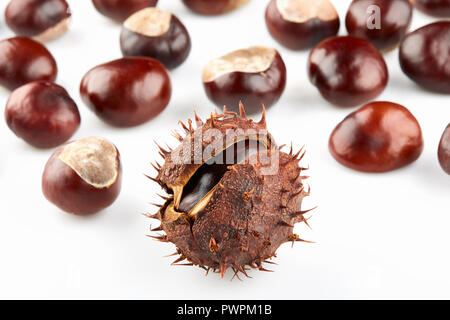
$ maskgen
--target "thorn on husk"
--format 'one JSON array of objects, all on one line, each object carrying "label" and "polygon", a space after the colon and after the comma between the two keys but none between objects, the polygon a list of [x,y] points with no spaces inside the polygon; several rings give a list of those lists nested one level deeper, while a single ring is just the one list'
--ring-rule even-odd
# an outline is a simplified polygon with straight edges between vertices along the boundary
[{"label": "thorn on husk", "polygon": [[265,129],[267,125],[266,122],[266,110],[264,104],[262,106],[262,115],[261,120],[257,123],[258,125],[264,127]]},{"label": "thorn on husk", "polygon": [[144,175],[144,176],[152,181],[157,182],[155,183],[159,184],[159,180],[155,178],[153,178],[145,174]]},{"label": "thorn on husk", "polygon": [[203,124],[203,122],[194,109],[194,114],[197,128],[202,126]]},{"label": "thorn on husk", "polygon": [[162,231],[163,231],[162,225],[158,226],[160,227],[156,227],[150,230],[151,232]]},{"label": "thorn on husk", "polygon": [[172,130],[172,135],[178,140],[181,142],[183,142],[184,139],[183,138],[178,132],[174,130],[173,132]]},{"label": "thorn on husk", "polygon": [[240,118],[245,119],[243,120],[247,120],[247,117],[244,106],[241,101],[239,104]]},{"label": "thorn on husk", "polygon": [[212,238],[211,236],[209,244],[210,251],[214,254],[218,251],[220,247],[219,246],[213,236]]},{"label": "thorn on husk", "polygon": [[227,267],[225,263],[221,263],[220,266],[220,273],[222,278],[224,278],[224,275],[225,277]]}]

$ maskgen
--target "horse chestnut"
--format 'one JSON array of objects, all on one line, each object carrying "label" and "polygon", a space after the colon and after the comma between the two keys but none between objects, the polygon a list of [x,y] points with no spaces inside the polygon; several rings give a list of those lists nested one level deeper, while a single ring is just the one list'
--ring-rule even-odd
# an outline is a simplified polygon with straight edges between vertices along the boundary
[{"label": "horse chestnut", "polygon": [[412,20],[413,8],[409,0],[353,0],[348,10],[346,18],[346,27],[349,35],[364,38],[381,50],[387,50],[397,46],[407,32]]},{"label": "horse chestnut", "polygon": [[146,8],[135,13],[124,22],[120,38],[121,49],[124,56],[144,56],[154,58],[160,61],[169,69],[176,68],[186,60],[189,54],[191,47],[191,41],[187,30],[180,20],[174,15],[169,12],[156,8]]},{"label": "horse chestnut", "polygon": [[440,164],[442,168],[446,173],[450,175],[450,123],[446,128],[444,132],[440,141],[438,152],[438,157]]},{"label": "horse chestnut", "polygon": [[47,81],[36,81],[27,84],[13,91],[6,105],[5,114],[6,121],[9,127],[16,135],[37,148],[53,148],[67,141],[76,131],[80,124],[80,115],[77,106],[63,87]]},{"label": "horse chestnut", "polygon": [[412,163],[419,157],[423,149],[423,140],[420,125],[412,114],[404,106],[389,102],[374,102],[366,105],[347,116],[332,132],[329,142],[329,148],[332,155],[338,162],[347,167],[364,172],[384,172],[394,170]]},{"label": "horse chestnut", "polygon": [[134,13],[140,10],[149,7],[153,7],[157,5],[158,0],[92,0],[93,3],[98,12],[99,12],[105,16],[120,23],[124,22],[126,19]]},{"label": "horse chestnut", "polygon": [[55,151],[46,164],[42,179],[42,188],[44,196],[57,207],[66,212],[78,215],[89,215],[100,211],[110,206],[116,199],[120,193],[121,183],[121,172],[120,155],[116,147],[112,144],[104,139],[97,137],[90,137],[66,144]]},{"label": "horse chestnut", "polygon": [[370,43],[363,39],[351,36],[345,36],[343,37],[335,37],[327,39],[318,44],[310,53],[308,64],[309,79],[318,89],[323,97],[331,103],[340,106],[350,107],[362,104],[375,98],[385,89],[388,79],[388,70],[385,62],[382,56],[376,48]]},{"label": "horse chestnut", "polygon": [[248,112],[253,114],[261,110],[261,104],[263,104],[268,108],[278,101],[284,90],[286,82],[286,67],[280,55],[275,49],[261,46],[257,46],[231,52],[221,57],[210,61],[204,68],[202,77],[204,88],[210,100],[220,108],[226,105],[233,111],[238,111],[239,102],[242,101],[246,106]]},{"label": "horse chestnut", "polygon": [[98,66],[92,69],[83,77],[80,87],[80,92],[82,99],[87,106],[96,113],[98,117],[107,123],[114,126],[125,127],[135,126],[151,120],[164,110],[168,104],[171,96],[171,82],[167,71],[163,65],[155,59],[139,57],[128,57],[109,62]]},{"label": "horse chestnut", "polygon": [[11,0],[6,9],[5,14],[5,19],[8,26],[19,36],[33,37],[37,41],[45,42],[60,36],[68,30],[68,26],[71,14],[69,8],[69,6],[65,0]]},{"label": "horse chestnut", "polygon": [[52,82],[56,79],[57,73],[57,68],[56,61],[48,50],[40,43],[25,37],[16,37],[0,41],[0,84],[8,89],[13,90],[27,83],[38,80],[46,80]]},{"label": "horse chestnut", "polygon": [[286,47],[293,50],[303,50],[314,46],[321,41],[329,37],[335,36],[339,32],[340,22],[338,14],[332,3],[328,0],[271,0],[267,7],[265,17],[266,24],[269,31],[273,38]]},{"label": "horse chestnut", "polygon": [[194,12],[205,15],[218,15],[230,12],[243,6],[247,4],[251,0],[183,0],[183,3]]},{"label": "horse chestnut", "polygon": [[293,233],[295,223],[306,223],[305,214],[310,211],[301,209],[303,199],[309,195],[309,188],[305,187],[304,181],[307,177],[302,174],[307,169],[299,166],[304,154],[301,149],[295,155],[292,149],[289,153],[282,152],[266,128],[265,111],[259,123],[247,118],[242,104],[239,115],[224,108],[223,114],[212,115],[205,123],[196,116],[197,129],[182,124],[186,131],[186,137],[177,136],[181,143],[178,147],[170,151],[160,148],[160,153],[166,161],[162,166],[153,165],[158,172],[156,178],[150,178],[161,186],[168,194],[163,205],[158,205],[160,211],[148,217],[161,221],[161,225],[151,230],[166,232],[153,237],[162,242],[172,242],[177,248],[175,255],[180,255],[173,264],[186,260],[186,265],[197,265],[206,270],[214,270],[224,276],[228,268],[232,269],[235,277],[240,272],[247,276],[248,266],[267,272],[262,264],[274,256],[277,249],[284,243],[303,241],[298,235]]},{"label": "horse chestnut", "polygon": [[450,21],[442,21],[427,25],[407,35],[401,43],[399,55],[401,68],[407,76],[421,86],[431,91],[450,94]]},{"label": "horse chestnut", "polygon": [[429,15],[442,18],[449,18],[450,16],[450,0],[412,0],[417,8],[423,12]]}]

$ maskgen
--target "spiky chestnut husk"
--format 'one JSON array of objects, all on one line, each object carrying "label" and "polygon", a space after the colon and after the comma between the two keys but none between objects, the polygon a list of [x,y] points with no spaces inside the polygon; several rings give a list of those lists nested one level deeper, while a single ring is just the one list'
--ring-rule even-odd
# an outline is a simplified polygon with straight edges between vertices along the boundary
[{"label": "spiky chestnut husk", "polygon": [[[183,265],[197,265],[208,271],[220,272],[223,277],[229,267],[234,271],[235,277],[240,272],[247,276],[248,266],[263,271],[267,271],[261,264],[276,255],[276,251],[281,244],[288,242],[305,241],[293,232],[294,224],[301,222],[307,223],[304,215],[311,210],[301,211],[302,199],[310,194],[302,181],[308,177],[302,175],[303,168],[299,164],[304,155],[303,148],[297,153],[293,154],[292,146],[289,154],[280,151],[273,138],[267,131],[264,108],[261,121],[255,122],[251,119],[247,119],[244,108],[241,103],[239,115],[224,108],[223,114],[214,114],[204,123],[195,115],[197,127],[194,131],[191,119],[187,126],[180,122],[186,132],[185,139],[176,132],[175,135],[181,143],[175,150],[166,150],[160,147],[160,155],[166,160],[163,165],[152,165],[158,172],[156,178],[149,178],[157,182],[170,196],[162,198],[166,201],[157,213],[147,217],[160,220],[162,225],[150,231],[165,231],[164,235],[150,236],[162,242],[172,242],[178,249],[173,255],[181,255],[173,264],[187,260]],[[183,190],[195,173],[206,161],[195,164],[194,157],[207,147],[211,147],[215,150],[225,150],[229,145],[221,140],[214,140],[210,133],[219,132],[225,136],[228,129],[238,129],[248,132],[258,132],[258,135],[237,137],[235,143],[241,139],[254,139],[269,149],[266,155],[259,152],[239,163],[229,166],[223,176],[211,191],[188,212],[183,212],[180,207]],[[280,168],[268,175],[266,170]],[[197,137],[201,139],[200,143],[193,143]],[[278,161],[271,161],[274,156],[279,156]]]}]

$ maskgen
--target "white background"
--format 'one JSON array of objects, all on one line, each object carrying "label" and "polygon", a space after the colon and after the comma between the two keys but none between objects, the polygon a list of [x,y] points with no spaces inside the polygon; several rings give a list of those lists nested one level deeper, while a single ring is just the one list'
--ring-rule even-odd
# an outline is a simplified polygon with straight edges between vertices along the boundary
[{"label": "white background", "polygon": [[[341,167],[330,155],[327,148],[330,131],[353,109],[341,109],[328,104],[308,81],[306,70],[307,52],[292,52],[280,47],[269,35],[264,24],[264,12],[267,1],[255,0],[243,9],[221,17],[202,17],[189,12],[179,0],[160,0],[160,7],[172,11],[184,22],[192,37],[193,49],[188,60],[171,74],[174,89],[170,105],[159,117],[137,128],[119,129],[105,125],[81,103],[78,90],[80,79],[91,67],[121,57],[119,46],[120,27],[99,14],[88,0],[70,0],[73,17],[70,33],[47,44],[59,65],[58,83],[66,87],[78,104],[82,117],[82,125],[74,138],[96,135],[106,137],[117,145],[122,155],[124,179],[121,196],[111,208],[90,217],[78,217],[61,212],[43,198],[40,185],[43,168],[53,150],[36,150],[15,137],[4,121],[0,121],[0,298],[69,298],[226,299],[401,298],[450,298],[450,196],[450,177],[440,169],[437,158],[438,141],[450,119],[449,96],[426,92],[410,81],[400,70],[397,50],[385,55],[390,71],[389,85],[379,99],[400,103],[410,109],[422,126],[425,144],[424,152],[417,162],[403,169],[384,174],[364,174]],[[297,225],[296,231],[304,238],[318,242],[314,244],[283,245],[279,250],[274,273],[251,271],[252,279],[230,281],[230,274],[223,280],[216,274],[205,275],[200,268],[169,266],[173,259],[162,257],[173,252],[173,245],[160,243],[146,237],[151,221],[140,214],[154,210],[148,203],[159,201],[155,194],[159,189],[142,175],[153,172],[149,163],[158,158],[153,139],[174,146],[178,143],[169,133],[177,127],[177,121],[193,117],[194,108],[204,117],[214,110],[204,93],[200,78],[202,69],[208,60],[249,45],[266,45],[278,48],[288,67],[287,88],[279,103],[268,112],[269,129],[279,144],[294,142],[295,147],[306,145],[308,153],[304,163],[310,165],[312,195],[305,203],[305,209],[318,205],[310,221],[313,231]],[[4,23],[3,13],[8,1],[0,0],[0,39],[13,36]],[[344,20],[349,0],[334,1],[341,18],[341,34],[345,34]],[[434,20],[416,11],[412,26],[414,30]],[[0,105],[5,106],[9,92],[0,88]]]}]

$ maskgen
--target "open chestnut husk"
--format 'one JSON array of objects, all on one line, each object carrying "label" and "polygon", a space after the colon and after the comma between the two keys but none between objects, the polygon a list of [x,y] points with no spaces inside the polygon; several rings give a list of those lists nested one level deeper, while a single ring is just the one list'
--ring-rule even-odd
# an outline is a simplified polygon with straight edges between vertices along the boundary
[{"label": "open chestnut husk", "polygon": [[338,32],[340,27],[340,22],[338,14],[332,3],[328,0],[271,0],[268,5],[266,10],[265,17],[266,24],[269,31],[273,38],[286,47],[293,50],[301,50],[313,47],[321,41],[329,37],[335,36]]},{"label": "open chestnut husk", "polygon": [[450,16],[450,0],[411,0],[414,4],[416,8],[417,8],[421,11],[429,15],[442,18],[449,18]]},{"label": "open chestnut husk", "polygon": [[409,0],[353,0],[348,10],[346,17],[346,27],[349,35],[364,38],[381,50],[388,50],[393,48],[398,45],[408,30],[412,20],[413,11],[413,7]]},{"label": "open chestnut husk", "polygon": [[365,39],[349,36],[328,38],[320,43],[311,51],[308,62],[308,68],[309,78],[312,84],[315,85],[323,97],[329,102],[338,106],[348,107],[360,105],[374,99],[385,89],[388,79],[388,70],[384,58],[376,48]]},{"label": "open chestnut husk", "polygon": [[121,50],[124,56],[143,56],[157,59],[161,62],[169,69],[176,68],[186,60],[191,49],[191,42],[189,34],[187,30],[180,20],[174,15],[169,12],[156,8],[145,8],[133,14],[124,22],[120,38],[120,42]]},{"label": "open chestnut husk", "polygon": [[120,155],[116,147],[105,139],[97,137],[88,137],[64,145],[57,149],[47,162],[42,178],[42,188],[44,196],[52,203],[65,212],[77,215],[89,215],[100,211],[110,206],[118,197],[121,187],[121,170]]},{"label": "open chestnut husk", "polygon": [[450,21],[442,21],[427,25],[417,30],[406,35],[401,44],[399,54],[400,64],[403,71],[408,77],[419,85],[428,90],[440,93],[450,94]]},{"label": "open chestnut husk", "polygon": [[230,12],[239,8],[247,4],[251,0],[183,0],[183,2],[188,8],[197,13],[205,15],[218,15]]},{"label": "open chestnut husk", "polygon": [[130,16],[134,13],[142,9],[149,7],[153,7],[157,5],[158,0],[92,0],[94,6],[98,12],[107,17],[117,22],[122,23]]},{"label": "open chestnut husk", "polygon": [[43,42],[49,41],[65,33],[68,29],[71,14],[68,3],[64,0],[11,0],[5,11],[5,19],[8,26],[16,35],[30,37],[38,41]]},{"label": "open chestnut husk", "polygon": [[27,83],[38,80],[55,81],[58,72],[56,62],[51,53],[40,43],[29,38],[23,37],[16,37],[0,41],[0,84],[8,89],[13,90]]},{"label": "open chestnut husk", "polygon": [[446,128],[441,138],[438,150],[438,156],[439,162],[442,168],[446,173],[450,175],[450,123]]},{"label": "open chestnut husk", "polygon": [[45,81],[35,81],[20,87],[12,92],[8,100],[5,110],[5,118],[9,128],[18,136],[34,147],[41,148],[52,148],[60,145],[70,139],[80,126],[80,115],[76,104],[72,99],[64,88],[56,84]]},{"label": "open chestnut husk", "polygon": [[175,255],[179,255],[173,264],[197,265],[205,270],[219,272],[223,278],[228,268],[239,278],[238,272],[248,277],[247,271],[248,266],[263,271],[267,271],[262,264],[276,255],[277,248],[284,243],[306,242],[294,233],[294,224],[299,223],[308,224],[306,215],[310,210],[302,209],[302,200],[311,194],[305,184],[304,167],[300,163],[304,155],[303,147],[297,152],[283,152],[267,130],[265,110],[259,122],[248,119],[241,104],[239,114],[223,109],[223,113],[213,115],[205,121],[195,116],[196,128],[192,127],[192,121],[188,120],[189,126],[181,123],[186,132],[186,136],[176,135],[180,143],[175,149],[169,151],[159,147],[160,155],[165,159],[162,165],[153,165],[157,172],[156,178],[149,177],[167,192],[167,196],[161,196],[166,202],[158,206],[158,212],[147,217],[161,221],[160,225],[150,230],[162,232],[151,236],[162,242],[171,242],[177,246]]},{"label": "open chestnut husk", "polygon": [[272,48],[259,46],[234,51],[211,61],[206,65],[203,71],[202,78],[203,84],[208,97],[218,108],[222,108],[225,104],[231,111],[237,112],[240,100],[246,105],[246,109],[248,113],[253,114],[259,112],[263,103],[267,109],[277,102],[285,89],[286,81],[286,67],[278,51]]},{"label": "open chestnut husk", "polygon": [[421,128],[415,117],[403,106],[389,102],[372,102],[360,108],[346,117],[332,132],[329,142],[329,149],[333,157],[341,164],[352,169],[364,172],[387,172],[403,167],[415,161],[423,151],[423,140]]},{"label": "open chestnut husk", "polygon": [[168,72],[160,62],[152,58],[136,57],[127,57],[103,64],[93,68],[83,77],[80,86],[80,92],[83,102],[101,119],[111,125],[121,127],[129,127],[139,125],[152,119],[162,112],[168,104],[171,96],[171,84]]}]

